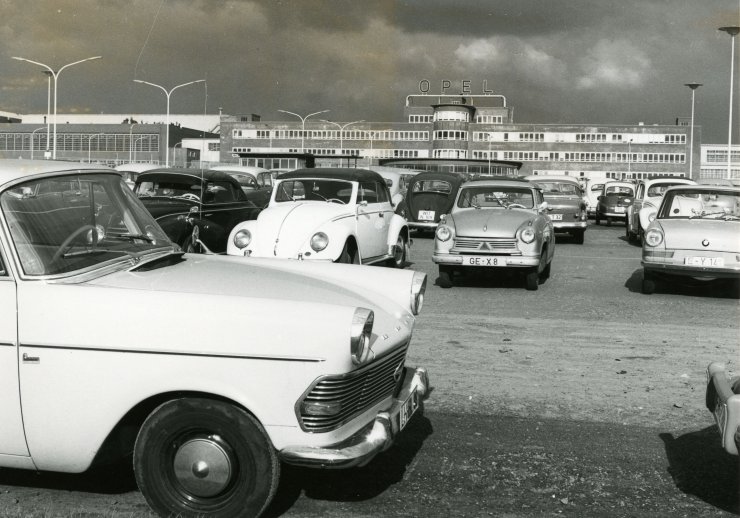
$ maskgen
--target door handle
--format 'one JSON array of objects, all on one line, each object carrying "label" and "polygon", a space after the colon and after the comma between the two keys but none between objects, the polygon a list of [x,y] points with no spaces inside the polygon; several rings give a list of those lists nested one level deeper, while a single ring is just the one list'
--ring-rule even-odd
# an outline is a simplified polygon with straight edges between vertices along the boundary
[{"label": "door handle", "polygon": [[30,356],[26,353],[23,353],[22,358],[23,362],[34,363],[39,363],[40,361],[40,357]]},{"label": "door handle", "polygon": [[382,212],[380,212],[379,215],[380,218],[384,218],[384,213]]}]

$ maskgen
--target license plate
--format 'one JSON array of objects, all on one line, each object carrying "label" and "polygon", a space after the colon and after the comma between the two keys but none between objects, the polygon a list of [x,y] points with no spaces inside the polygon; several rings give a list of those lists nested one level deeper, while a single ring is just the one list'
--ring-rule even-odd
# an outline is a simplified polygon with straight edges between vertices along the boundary
[{"label": "license plate", "polygon": [[706,267],[724,267],[724,261],[722,257],[711,257],[693,256],[685,257],[684,262],[685,265],[697,266]]},{"label": "license plate", "polygon": [[435,217],[435,211],[424,210],[420,210],[419,212],[418,210],[418,220],[421,221],[434,221]]},{"label": "license plate", "polygon": [[495,257],[473,256],[463,256],[463,265],[468,266],[506,266],[506,262],[503,258]]},{"label": "license plate", "polygon": [[618,207],[615,207],[615,212],[620,213],[625,213],[625,207],[620,206],[616,206]]},{"label": "license plate", "polygon": [[550,214],[549,216],[551,220],[556,221],[561,221],[563,215],[561,214]]},{"label": "license plate", "polygon": [[401,404],[399,415],[399,431],[402,430],[419,407],[419,397],[415,388],[409,395],[407,399]]}]

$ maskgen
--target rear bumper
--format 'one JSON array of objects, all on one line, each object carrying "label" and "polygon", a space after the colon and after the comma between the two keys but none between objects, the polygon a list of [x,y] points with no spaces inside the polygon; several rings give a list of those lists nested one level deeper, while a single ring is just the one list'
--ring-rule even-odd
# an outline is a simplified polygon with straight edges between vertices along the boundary
[{"label": "rear bumper", "polygon": [[582,229],[586,229],[589,224],[585,221],[579,221],[569,222],[557,221],[553,221],[553,226],[555,231],[566,230]]},{"label": "rear bumper", "polygon": [[421,402],[429,394],[429,381],[426,369],[406,367],[403,385],[398,395],[394,398],[389,410],[378,412],[373,421],[352,436],[338,443],[322,447],[314,446],[289,446],[279,451],[280,460],[288,464],[310,467],[331,468],[347,468],[366,465],[376,455],[390,447],[400,432],[400,415],[409,397],[416,397],[417,408],[421,408]]},{"label": "rear bumper", "polygon": [[407,226],[411,229],[429,230],[433,230],[437,228],[439,222],[416,222],[408,221]]}]

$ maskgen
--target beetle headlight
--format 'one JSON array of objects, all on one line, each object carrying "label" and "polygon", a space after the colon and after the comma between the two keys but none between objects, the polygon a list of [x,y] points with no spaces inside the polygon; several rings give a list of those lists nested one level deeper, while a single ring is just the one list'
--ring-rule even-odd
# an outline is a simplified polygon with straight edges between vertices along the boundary
[{"label": "beetle headlight", "polygon": [[233,243],[237,248],[242,249],[249,245],[252,239],[251,233],[247,229],[243,229],[238,231],[235,235],[233,239]]},{"label": "beetle headlight", "polygon": [[444,225],[441,225],[437,227],[435,234],[438,239],[443,242],[448,240],[452,237],[452,232],[450,228]]},{"label": "beetle headlight", "polygon": [[654,247],[660,245],[663,241],[664,237],[663,232],[654,228],[649,230],[645,234],[645,243],[649,246]]},{"label": "beetle headlight", "polygon": [[322,251],[328,246],[329,240],[328,236],[322,232],[317,232],[311,237],[310,242],[310,247],[316,252]]},{"label": "beetle headlight", "polygon": [[418,315],[422,309],[426,287],[427,278],[426,274],[419,272],[414,272],[411,285],[411,310],[414,315]]},{"label": "beetle headlight", "polygon": [[373,311],[365,308],[356,308],[352,321],[350,341],[350,346],[351,358],[354,365],[361,365],[367,361],[370,354],[370,343],[372,330],[374,322],[374,315]]},{"label": "beetle headlight", "polygon": [[525,243],[530,243],[534,241],[536,236],[534,229],[530,226],[527,227],[521,231],[520,235],[520,239]]}]

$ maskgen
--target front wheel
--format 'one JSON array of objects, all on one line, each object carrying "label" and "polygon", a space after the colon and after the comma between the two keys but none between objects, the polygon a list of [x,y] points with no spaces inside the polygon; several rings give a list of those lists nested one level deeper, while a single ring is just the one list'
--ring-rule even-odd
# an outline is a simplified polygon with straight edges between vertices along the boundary
[{"label": "front wheel", "polygon": [[452,279],[453,275],[453,271],[450,266],[444,265],[439,265],[439,274],[438,285],[442,288],[451,288],[453,285],[453,281]]},{"label": "front wheel", "polygon": [[641,292],[644,294],[649,295],[654,293],[656,288],[656,283],[654,277],[646,272],[643,272],[643,277],[641,287]]},{"label": "front wheel", "polygon": [[260,423],[243,410],[227,403],[199,398],[188,398],[166,402],[156,409],[145,421],[137,437],[134,450],[134,470],[138,486],[151,508],[162,516],[258,516],[267,508],[278,486],[280,466],[275,450]]}]

